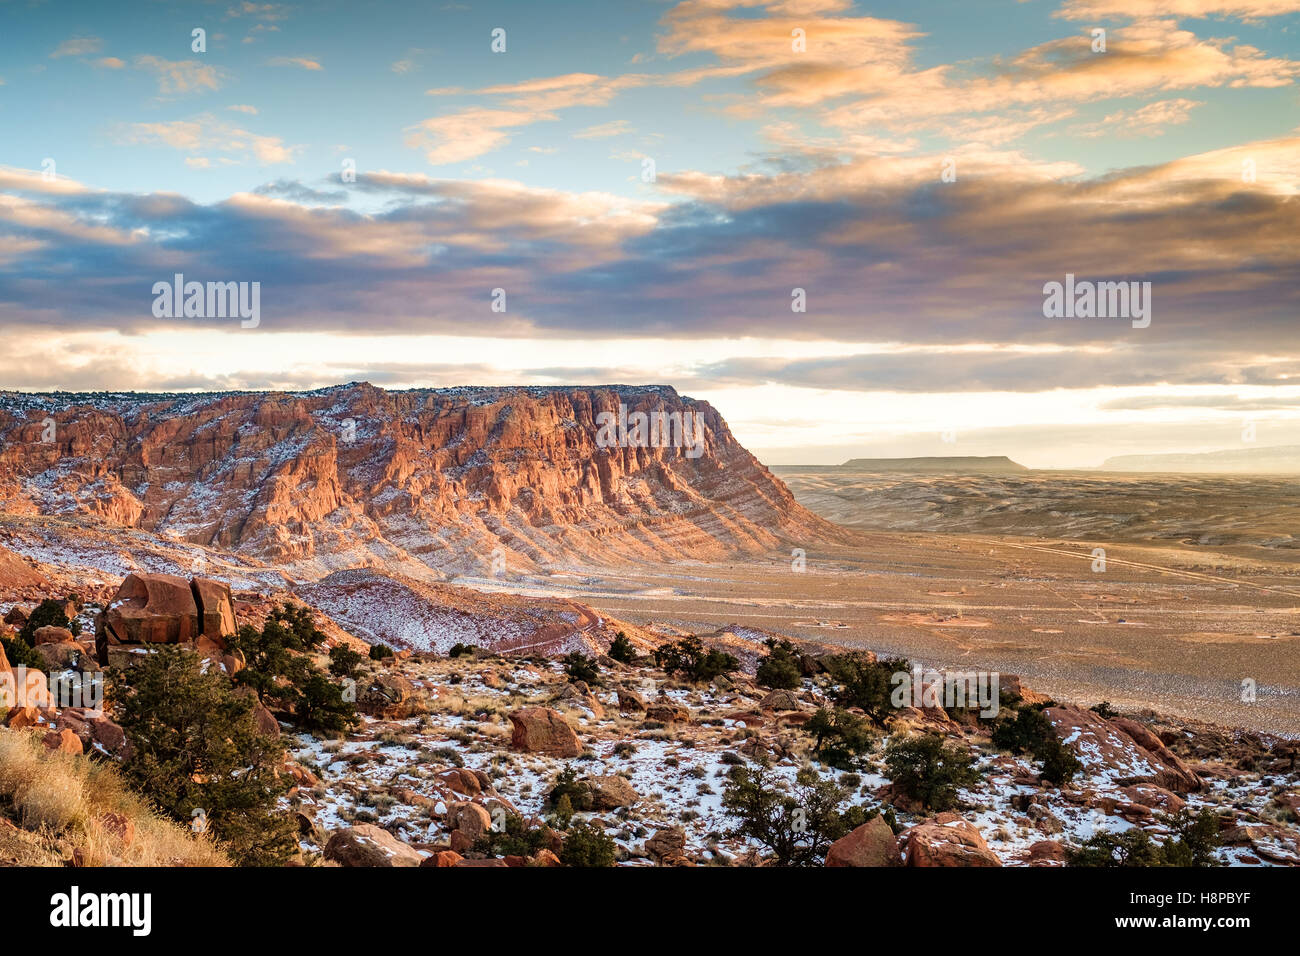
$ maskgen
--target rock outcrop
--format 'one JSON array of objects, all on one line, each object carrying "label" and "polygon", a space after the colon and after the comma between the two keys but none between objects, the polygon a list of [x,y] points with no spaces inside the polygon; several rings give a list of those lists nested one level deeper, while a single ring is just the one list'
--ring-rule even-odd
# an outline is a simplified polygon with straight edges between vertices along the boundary
[{"label": "rock outcrop", "polygon": [[576,757],[582,752],[581,744],[574,730],[557,711],[541,707],[530,707],[510,712],[508,716],[513,726],[511,745],[518,750],[564,757]]},{"label": "rock outcrop", "polygon": [[[16,395],[0,406],[0,511],[76,515],[266,559],[282,566],[306,561],[318,570],[409,560],[437,568],[486,576],[533,570],[558,560],[609,562],[650,558],[717,558],[733,552],[767,550],[790,536],[833,542],[849,534],[798,506],[788,489],[738,443],[716,409],[662,386],[464,388],[386,392],[365,383],[302,393],[213,393],[193,395]],[[617,414],[640,412],[698,419],[702,436],[653,447],[601,440],[601,413]],[[57,441],[41,441],[45,418],[55,419]]]},{"label": "rock outcrop", "polygon": [[1135,721],[1120,717],[1109,720],[1090,710],[1067,706],[1048,708],[1045,712],[1062,741],[1073,750],[1090,777],[1103,779],[1122,786],[1146,782],[1180,794],[1201,790],[1204,784],[1200,777],[1183,763],[1155,734]]},{"label": "rock outcrop", "polygon": [[910,867],[969,867],[1002,866],[1001,861],[989,848],[978,830],[955,813],[940,813],[908,830],[904,835],[906,850],[906,865]]}]

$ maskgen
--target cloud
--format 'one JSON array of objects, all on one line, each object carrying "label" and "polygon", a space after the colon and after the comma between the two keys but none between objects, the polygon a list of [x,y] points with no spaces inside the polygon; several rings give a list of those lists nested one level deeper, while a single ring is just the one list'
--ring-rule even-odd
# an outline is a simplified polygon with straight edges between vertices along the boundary
[{"label": "cloud", "polygon": [[123,69],[127,65],[124,61],[116,57],[104,57],[95,61],[95,65],[107,69]]},{"label": "cloud", "polygon": [[573,134],[574,138],[585,139],[591,139],[608,138],[623,135],[634,132],[627,120],[615,120],[591,126]]},{"label": "cloud", "polygon": [[1190,118],[1191,111],[1205,103],[1183,98],[1151,102],[1135,110],[1122,110],[1109,114],[1097,123],[1080,126],[1071,131],[1076,135],[1091,138],[1106,136],[1158,136],[1163,134],[1168,126],[1185,124]]},{"label": "cloud", "polygon": [[252,115],[257,115],[259,112],[257,108],[251,105],[241,104],[236,104],[226,107],[227,110],[239,112]]},{"label": "cloud", "polygon": [[1276,16],[1300,11],[1300,0],[1067,0],[1056,15],[1072,19],[1127,18],[1137,19],[1167,16],[1197,18],[1212,16],[1228,16],[1240,18],[1252,18]]},{"label": "cloud", "polygon": [[98,52],[102,49],[103,42],[101,38],[93,36],[76,36],[64,41],[50,54],[50,58],[58,58],[70,56],[83,56]]},{"label": "cloud", "polygon": [[286,146],[280,137],[260,135],[228,124],[209,114],[201,114],[193,119],[129,124],[117,130],[118,141],[127,144],[145,144],[166,146],[186,152],[219,152],[237,155],[240,159],[251,159],[262,165],[293,163],[294,152],[300,147]]},{"label": "cloud", "polygon": [[227,9],[226,16],[231,18],[248,17],[265,21],[280,21],[288,18],[291,8],[284,5],[269,3],[261,4],[242,0],[244,1]]},{"label": "cloud", "polygon": [[315,60],[304,57],[275,57],[268,61],[268,64],[272,66],[292,66],[301,68],[310,71],[323,71],[323,66]]},{"label": "cloud", "polygon": [[459,162],[475,158],[505,145],[510,139],[510,129],[531,124],[541,119],[556,119],[549,115],[539,115],[529,111],[479,108],[470,108],[453,113],[425,120],[407,129],[406,145],[423,150],[428,163],[437,165]]},{"label": "cloud", "polygon": [[153,55],[140,55],[135,58],[135,64],[137,68],[153,72],[157,76],[160,94],[168,95],[217,90],[222,85],[223,75],[216,67],[193,60],[170,61]]}]

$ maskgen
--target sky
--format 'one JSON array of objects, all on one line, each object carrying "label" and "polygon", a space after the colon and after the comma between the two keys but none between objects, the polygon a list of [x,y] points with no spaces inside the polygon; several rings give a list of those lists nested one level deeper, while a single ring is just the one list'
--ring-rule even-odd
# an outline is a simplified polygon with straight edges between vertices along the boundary
[{"label": "sky", "polygon": [[[841,0],[627,0],[623,2],[316,3],[0,0],[0,388],[32,390],[308,389],[362,379],[389,388],[490,384],[667,384],[717,406],[741,441],[769,464],[832,463],[852,457],[1004,454],[1033,467],[1094,467],[1110,456],[1300,443],[1300,0],[983,0],[856,3]],[[258,318],[159,313],[157,284],[184,281],[258,284]],[[1075,281],[1139,283],[1148,317],[1047,314],[1047,288]]]}]

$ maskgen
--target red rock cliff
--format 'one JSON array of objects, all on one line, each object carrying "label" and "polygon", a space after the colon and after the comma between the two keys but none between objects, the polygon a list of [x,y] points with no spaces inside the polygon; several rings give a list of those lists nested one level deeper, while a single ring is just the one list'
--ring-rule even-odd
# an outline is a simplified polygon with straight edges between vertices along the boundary
[{"label": "red rock cliff", "polygon": [[[494,555],[515,572],[553,563],[607,563],[633,559],[718,558],[737,551],[762,551],[790,541],[805,546],[843,537],[840,531],[796,505],[788,489],[738,443],[715,408],[665,387],[465,388],[388,392],[363,383],[304,393],[41,395],[0,394],[0,510],[88,517],[289,564],[309,562],[321,571],[414,557],[432,568],[490,574]],[[703,446],[695,454],[684,447],[600,447],[600,413],[617,413],[621,402],[632,412],[693,413],[702,423]]]}]

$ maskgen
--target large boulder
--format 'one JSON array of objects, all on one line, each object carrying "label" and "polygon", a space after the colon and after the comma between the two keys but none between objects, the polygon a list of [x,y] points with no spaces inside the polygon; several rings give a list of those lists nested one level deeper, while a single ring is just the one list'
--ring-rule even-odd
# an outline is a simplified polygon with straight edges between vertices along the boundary
[{"label": "large boulder", "polygon": [[30,615],[31,609],[19,605],[15,605],[3,616],[3,623],[19,629],[23,628],[26,624]]},{"label": "large boulder", "polygon": [[200,619],[200,633],[205,637],[221,647],[225,647],[225,638],[236,633],[237,627],[231,590],[227,584],[209,579],[195,577],[192,582],[192,589],[196,599],[197,609]]},{"label": "large boulder", "polygon": [[1092,711],[1069,706],[1047,708],[1045,713],[1062,741],[1075,753],[1089,776],[1120,786],[1138,783],[1151,783],[1179,794],[1200,790],[1204,785],[1203,781],[1163,744],[1155,734],[1136,722],[1123,718],[1107,719]]},{"label": "large boulder", "polygon": [[825,862],[826,867],[884,867],[901,866],[903,862],[895,834],[883,817],[877,815],[842,838],[831,844]]},{"label": "large boulder", "polygon": [[1002,865],[1000,859],[990,850],[977,829],[955,813],[940,813],[930,820],[924,821],[908,830],[905,835],[906,865],[912,867],[993,867]]},{"label": "large boulder", "polygon": [[392,720],[403,719],[414,715],[417,709],[416,690],[414,683],[402,675],[390,672],[378,674],[358,696],[357,707],[363,713],[373,717]]},{"label": "large boulder", "polygon": [[413,848],[398,840],[385,830],[373,824],[361,824],[336,831],[331,835],[324,849],[325,858],[346,867],[420,867],[424,858]]},{"label": "large boulder", "polygon": [[513,711],[508,715],[513,727],[511,745],[517,750],[563,757],[576,757],[583,751],[576,732],[557,711],[541,707],[529,707]]},{"label": "large boulder", "polygon": [[33,645],[65,643],[73,643],[76,639],[69,629],[51,625],[46,625],[34,630],[32,640]]},{"label": "large boulder", "polygon": [[193,590],[186,579],[173,575],[132,573],[125,578],[103,615],[104,630],[108,644],[193,643],[200,634],[199,613]]}]

